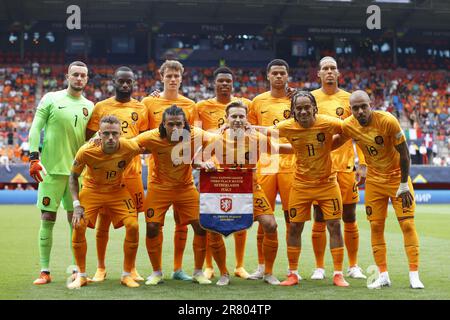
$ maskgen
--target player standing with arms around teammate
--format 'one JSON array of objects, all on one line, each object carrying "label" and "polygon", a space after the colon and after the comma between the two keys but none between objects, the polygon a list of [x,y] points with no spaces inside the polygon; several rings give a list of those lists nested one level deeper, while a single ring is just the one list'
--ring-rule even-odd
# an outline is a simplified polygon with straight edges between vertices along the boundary
[{"label": "player standing with arms around teammate", "polygon": [[[255,97],[250,106],[248,117],[249,122],[253,125],[271,127],[279,122],[289,118],[291,114],[290,105],[290,100],[287,94],[289,71],[289,66],[286,61],[279,59],[273,59],[267,66],[266,70],[268,79],[270,83],[270,90]],[[270,156],[268,161],[267,155],[263,155],[258,166],[257,173],[260,177],[261,186],[274,212],[277,193],[281,193],[280,194],[286,225],[286,240],[289,228],[289,221],[288,208],[290,187],[292,186],[295,161],[294,155],[283,154],[285,155],[274,155]],[[264,275],[264,262],[263,247],[264,231],[261,224],[258,229],[257,237],[258,267],[256,271],[250,275],[249,279],[262,279]],[[281,138],[280,143],[287,143],[287,140]],[[269,165],[261,165],[268,162]]]},{"label": "player standing with arms around teammate", "polygon": [[[153,94],[143,99],[142,102],[147,108],[149,120],[149,129],[155,129],[160,125],[164,111],[173,105],[176,105],[184,111],[188,124],[193,125],[195,120],[195,102],[185,97],[179,93],[182,82],[184,67],[179,61],[173,60],[166,60],[160,67],[159,72],[165,89],[160,93]],[[180,225],[178,218],[178,213],[174,211],[175,226],[174,239],[174,265],[172,279],[190,281],[193,279],[182,270],[182,264],[183,256],[186,244],[188,229],[186,225]],[[149,158],[148,174],[147,193],[152,189],[150,182],[154,165],[153,154]]]},{"label": "player standing with arms around teammate", "polygon": [[384,235],[384,230],[389,198],[392,203],[403,234],[405,249],[409,264],[409,277],[411,289],[422,289],[425,285],[420,281],[418,272],[419,262],[419,243],[414,220],[415,209],[414,192],[411,180],[409,176],[410,158],[405,136],[397,119],[389,113],[381,111],[373,111],[370,104],[370,99],[366,92],[359,90],[351,94],[350,103],[353,115],[344,121],[342,127],[343,131],[341,143],[352,137],[364,152],[368,167],[367,177],[365,189],[365,200],[366,214],[371,226],[371,238],[373,255],[380,272],[379,278],[367,286],[372,289],[391,285],[387,269],[386,246]]},{"label": "player standing with arms around teammate", "polygon": [[310,92],[300,91],[293,96],[291,110],[294,117],[279,123],[275,126],[278,130],[280,137],[286,137],[293,147],[296,153],[296,170],[289,198],[289,212],[290,224],[287,247],[289,264],[289,276],[280,285],[290,286],[298,284],[300,278],[298,274],[298,262],[301,251],[301,237],[305,222],[311,220],[311,205],[315,200],[322,210],[330,236],[330,247],[334,265],[333,285],[344,287],[350,286],[343,277],[342,269],[344,252],[340,221],[342,214],[342,200],[338,184],[336,180],[336,175],[332,170],[331,154],[333,139],[333,135],[341,133],[341,120],[331,117],[317,114],[317,105],[314,97]]},{"label": "player standing with arms around teammate", "polygon": [[[143,104],[131,97],[135,80],[135,76],[132,70],[127,67],[123,66],[116,69],[112,82],[115,89],[115,96],[101,101],[96,104],[86,130],[86,138],[89,139],[99,130],[101,117],[108,115],[114,115],[119,119],[121,126],[121,132],[123,137],[130,138],[137,136],[140,132],[146,131],[148,127],[148,120],[146,108]],[[106,277],[105,257],[109,234],[109,229],[111,222],[111,215],[101,212],[98,217],[98,222],[96,228],[96,238],[98,265],[95,275],[92,279],[95,282],[102,282]],[[139,213],[143,211],[144,190],[142,180],[142,165],[140,155],[137,155],[124,173],[124,182],[132,197],[134,206]],[[134,280],[139,281],[145,280],[139,275],[133,263],[131,275]]]},{"label": "player standing with arms around teammate", "polygon": [[146,247],[154,272],[147,278],[146,285],[156,285],[163,282],[162,263],[162,251],[163,239],[162,228],[167,210],[172,206],[174,211],[178,214],[177,220],[181,226],[191,225],[194,231],[193,247],[194,255],[194,269],[192,281],[202,284],[208,284],[212,283],[204,275],[202,270],[205,258],[206,244],[206,231],[199,225],[199,194],[194,184],[191,163],[195,153],[195,141],[201,142],[200,147],[208,141],[209,133],[199,128],[190,126],[183,110],[175,105],[164,110],[161,123],[158,129],[154,129],[141,134],[135,138],[139,145],[152,153],[154,160],[154,172],[150,179],[151,188],[147,193],[144,205],[146,216]]},{"label": "player standing with arms around teammate", "polygon": [[[353,278],[365,279],[366,277],[357,264],[357,257],[359,245],[359,233],[356,218],[356,205],[359,201],[358,186],[358,182],[356,178],[354,148],[351,140],[336,150],[331,153],[333,163],[332,170],[337,173],[337,178],[343,202],[344,242],[347,250],[349,261],[349,267],[347,275]],[[318,75],[321,81],[321,88],[311,92],[317,101],[318,113],[336,117],[343,120],[351,115],[349,103],[350,93],[343,90],[338,87],[338,82],[339,72],[336,60],[329,56],[320,59]],[[312,240],[313,248],[316,259],[316,268],[311,277],[314,280],[320,280],[325,278],[324,259],[326,244],[326,225],[320,207],[314,203],[314,221],[312,231]],[[360,185],[364,182],[366,167],[364,157],[358,146],[357,148],[359,161],[358,174],[364,176],[359,182]]]},{"label": "player standing with arms around teammate", "polygon": [[[79,272],[77,277],[73,282],[68,284],[68,289],[75,289],[87,285],[86,264],[87,243],[85,235],[87,227],[94,228],[98,214],[103,209],[103,215],[109,214],[115,228],[125,226],[126,232],[123,249],[124,253],[124,262],[121,283],[132,288],[139,287],[138,283],[132,278],[131,273],[135,261],[139,238],[139,229],[136,210],[131,196],[123,180],[123,175],[127,168],[133,161],[136,155],[144,151],[135,141],[124,138],[120,138],[121,134],[121,122],[114,116],[104,116],[100,121],[100,147],[93,143],[88,143],[81,147],[77,153],[71,170],[70,181],[70,189],[73,199],[74,212],[72,222],[74,229],[72,244]],[[78,179],[86,166],[87,170],[83,178],[83,186],[80,193]]]},{"label": "player standing with arms around teammate", "polygon": [[[69,223],[72,219],[73,208],[72,199],[69,188],[69,178],[71,166],[76,153],[85,141],[85,130],[92,113],[93,103],[85,98],[82,94],[88,80],[88,68],[83,62],[75,61],[69,65],[66,77],[68,84],[67,89],[45,94],[38,105],[29,134],[30,148],[30,175],[39,183],[38,192],[37,206],[41,211],[41,223],[39,233],[40,276],[34,282],[37,286],[51,282],[50,269],[50,255],[52,247],[53,231],[57,212],[61,201],[66,212]],[[39,154],[40,134],[44,128],[44,138],[41,155]],[[72,236],[72,228],[70,224],[70,233]]]},{"label": "player standing with arms around teammate", "polygon": [[[213,72],[214,78],[215,97],[207,100],[199,101],[196,105],[197,118],[201,124],[202,129],[208,131],[218,129],[225,123],[226,115],[225,109],[230,102],[240,101],[248,107],[252,101],[244,98],[238,98],[233,96],[233,83],[234,79],[232,71],[226,67],[220,67]],[[244,258],[247,233],[246,229],[233,234],[235,242],[235,247],[236,267],[233,274],[241,278],[246,279],[250,276],[244,267]],[[209,245],[207,247],[205,262],[205,268],[204,272],[206,277],[210,280],[214,275],[214,271],[212,261],[211,249]]]}]

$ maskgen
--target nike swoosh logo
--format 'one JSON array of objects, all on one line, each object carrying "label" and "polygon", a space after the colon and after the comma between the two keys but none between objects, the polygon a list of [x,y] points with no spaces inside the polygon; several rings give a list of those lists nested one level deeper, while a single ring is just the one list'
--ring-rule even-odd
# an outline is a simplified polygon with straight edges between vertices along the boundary
[{"label": "nike swoosh logo", "polygon": [[211,111],[208,113],[212,114],[217,112],[216,111]]},{"label": "nike swoosh logo", "polygon": [[156,111],[158,112],[153,112],[153,114],[157,114],[162,112],[160,111]]},{"label": "nike swoosh logo", "polygon": [[102,167],[93,167],[94,170],[97,170],[101,168]]},{"label": "nike swoosh logo", "polygon": [[158,155],[164,154],[166,152],[158,152]]},{"label": "nike swoosh logo", "polygon": [[297,139],[292,138],[292,141],[296,141],[300,139],[301,138],[295,138]]},{"label": "nike swoosh logo", "polygon": [[261,111],[261,114],[267,113],[269,111],[267,110],[265,111]]},{"label": "nike swoosh logo", "polygon": [[67,107],[63,107],[59,106],[58,109],[62,109]]}]

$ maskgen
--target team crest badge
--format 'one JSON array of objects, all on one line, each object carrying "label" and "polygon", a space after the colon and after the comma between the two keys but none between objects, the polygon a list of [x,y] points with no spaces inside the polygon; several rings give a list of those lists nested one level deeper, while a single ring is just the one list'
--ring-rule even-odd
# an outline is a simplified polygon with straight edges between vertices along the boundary
[{"label": "team crest badge", "polygon": [[83,108],[83,113],[86,118],[89,114],[89,112],[87,108]]},{"label": "team crest badge", "polygon": [[125,167],[126,163],[127,162],[123,160],[118,163],[118,167],[122,169],[123,168]]},{"label": "team crest badge", "polygon": [[133,121],[137,121],[138,119],[138,114],[136,112],[132,112],[131,117]]},{"label": "team crest badge", "polygon": [[275,124],[279,123],[279,121],[280,120],[276,119],[273,121],[273,125],[277,125]]},{"label": "team crest badge", "polygon": [[372,208],[369,206],[367,206],[366,209],[366,214],[367,216],[371,216],[372,212]]},{"label": "team crest badge", "polygon": [[294,218],[295,217],[297,213],[295,208],[291,208],[289,212],[289,214],[290,218]]},{"label": "team crest badge", "polygon": [[51,199],[48,197],[43,197],[42,203],[44,206],[48,206],[50,203]]},{"label": "team crest badge", "polygon": [[149,208],[146,213],[147,218],[152,218],[154,215],[154,210],[153,208]]},{"label": "team crest badge", "polygon": [[228,211],[232,210],[232,199],[230,198],[222,198],[220,201],[220,209],[224,212],[230,212]]},{"label": "team crest badge", "polygon": [[344,109],[342,107],[338,107],[336,110],[336,115],[338,116],[342,116],[344,113]]},{"label": "team crest badge", "polygon": [[325,141],[325,137],[324,133],[318,133],[317,135],[317,139],[319,142],[323,142]]},{"label": "team crest badge", "polygon": [[375,137],[375,141],[378,145],[382,145],[384,142],[384,140],[382,136],[377,136]]},{"label": "team crest badge", "polygon": [[285,119],[288,119],[290,117],[291,113],[291,111],[289,110],[284,110],[283,115]]}]

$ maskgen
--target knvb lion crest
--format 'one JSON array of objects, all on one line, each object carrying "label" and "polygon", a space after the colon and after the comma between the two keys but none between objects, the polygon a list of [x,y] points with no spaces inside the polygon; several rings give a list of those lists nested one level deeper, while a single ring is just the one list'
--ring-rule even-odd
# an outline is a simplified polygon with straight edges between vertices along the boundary
[{"label": "knvb lion crest", "polygon": [[375,139],[376,144],[381,145],[384,143],[384,140],[382,136],[376,136]]},{"label": "knvb lion crest", "polygon": [[133,121],[137,121],[138,119],[138,114],[136,112],[132,112],[131,117]]},{"label": "knvb lion crest", "polygon": [[290,218],[294,218],[296,216],[297,212],[295,208],[291,208],[289,214]]},{"label": "knvb lion crest", "polygon": [[291,111],[289,110],[284,110],[283,115],[285,119],[288,119],[290,117],[291,113]]},{"label": "knvb lion crest", "polygon": [[372,212],[372,207],[371,206],[367,206],[366,209],[366,214],[367,216],[371,216]]},{"label": "knvb lion crest", "polygon": [[124,160],[120,161],[118,164],[118,168],[122,168],[121,169],[125,167],[126,163],[126,161]]},{"label": "knvb lion crest", "polygon": [[220,209],[224,212],[228,212],[232,210],[232,199],[230,198],[222,198],[220,201]]},{"label": "knvb lion crest", "polygon": [[149,208],[146,213],[146,214],[148,218],[152,218],[154,215],[154,210],[153,208]]},{"label": "knvb lion crest", "polygon": [[89,113],[88,109],[84,107],[82,110],[83,112],[83,114],[86,118],[89,114]]},{"label": "knvb lion crest", "polygon": [[317,139],[319,142],[323,142],[325,141],[325,137],[324,133],[318,133],[317,135]]},{"label": "knvb lion crest", "polygon": [[338,107],[336,110],[336,115],[340,117],[341,116],[344,114],[344,109],[342,107]]}]

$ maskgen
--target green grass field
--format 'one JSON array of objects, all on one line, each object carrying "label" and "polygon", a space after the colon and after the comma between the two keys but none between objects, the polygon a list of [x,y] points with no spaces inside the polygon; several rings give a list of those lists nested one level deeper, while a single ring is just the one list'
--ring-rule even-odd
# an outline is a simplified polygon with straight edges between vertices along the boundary
[{"label": "green grass field", "polygon": [[[207,286],[171,280],[166,280],[163,284],[153,287],[143,285],[135,289],[126,288],[119,283],[123,260],[122,245],[124,229],[111,230],[107,254],[108,279],[103,283],[92,284],[79,290],[71,291],[66,288],[66,280],[69,275],[66,270],[71,263],[68,226],[64,212],[60,210],[54,232],[53,248],[51,263],[53,282],[45,286],[34,286],[32,283],[39,273],[37,238],[39,226],[39,212],[35,206],[0,206],[0,223],[1,229],[0,244],[0,299],[132,299],[196,299],[200,300],[213,299],[262,299],[298,300],[315,299],[450,299],[450,231],[450,205],[421,205],[417,207],[416,220],[421,246],[421,278],[426,288],[422,290],[413,290],[409,288],[407,260],[403,249],[402,238],[399,225],[390,210],[386,228],[386,236],[388,252],[388,266],[393,286],[380,290],[367,290],[365,280],[349,280],[351,288],[336,288],[331,283],[332,267],[331,254],[327,252],[326,261],[328,278],[323,281],[311,281],[309,277],[314,267],[314,261],[310,237],[311,224],[307,223],[303,236],[303,245],[299,268],[303,279],[299,286],[291,287],[271,286],[260,281],[242,280],[233,276],[229,287],[219,287],[214,284]],[[363,212],[363,206],[358,206],[358,218],[360,229],[360,242],[359,265],[365,270],[374,263],[371,252],[369,225]],[[172,271],[173,251],[173,220],[170,212],[166,219],[163,259],[163,270],[168,279]],[[284,219],[279,211],[276,214],[279,227],[280,245],[275,267],[275,275],[284,280],[287,266]],[[136,264],[139,272],[146,277],[152,272],[145,246],[145,228],[144,217],[140,215],[140,244]],[[248,271],[253,271],[257,265],[256,250],[256,224],[249,230],[247,243],[245,264]],[[88,241],[87,271],[92,277],[96,267],[95,242],[94,231],[89,229],[87,233]],[[192,240],[193,232],[190,228],[184,259],[184,270],[191,274],[193,267]],[[231,235],[226,241],[229,260],[228,265],[230,271],[234,270],[234,241]],[[346,259],[344,269],[348,267]]]}]

